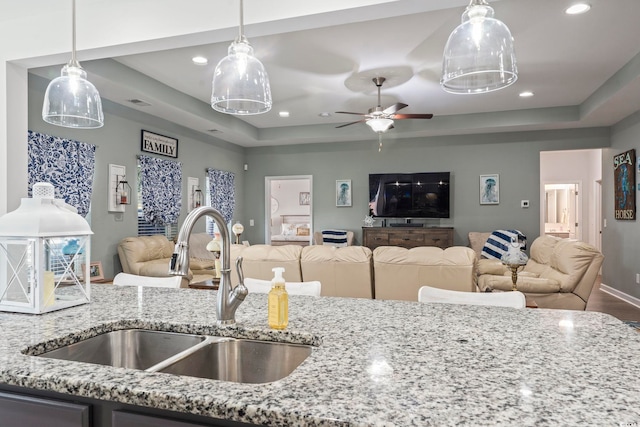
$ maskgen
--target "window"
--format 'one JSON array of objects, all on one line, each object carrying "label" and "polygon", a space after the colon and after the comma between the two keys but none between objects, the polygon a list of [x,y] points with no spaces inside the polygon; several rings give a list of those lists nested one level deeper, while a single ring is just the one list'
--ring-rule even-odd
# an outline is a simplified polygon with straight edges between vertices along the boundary
[{"label": "window", "polygon": [[175,222],[167,224],[159,224],[153,223],[145,219],[143,207],[143,194],[142,187],[144,182],[146,183],[142,176],[142,170],[143,166],[140,158],[139,157],[137,167],[137,216],[138,236],[145,236],[161,234],[166,236],[170,240],[175,240],[178,233],[178,229],[177,216]]}]

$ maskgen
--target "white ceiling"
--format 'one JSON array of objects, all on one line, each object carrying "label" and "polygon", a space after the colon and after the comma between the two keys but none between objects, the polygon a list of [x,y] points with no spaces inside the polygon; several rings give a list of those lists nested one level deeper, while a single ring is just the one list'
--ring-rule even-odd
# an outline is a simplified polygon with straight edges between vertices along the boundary
[{"label": "white ceiling", "polygon": [[[509,88],[482,95],[454,95],[444,92],[439,85],[443,49],[449,34],[458,24],[468,0],[433,1],[429,0],[365,1],[340,1],[340,10],[265,21],[252,14],[255,1],[245,1],[245,33],[269,75],[274,105],[269,113],[252,116],[231,116],[215,112],[209,106],[213,71],[237,33],[238,11],[232,7],[236,2],[225,1],[227,16],[211,44],[192,46],[82,62],[103,98],[155,115],[218,138],[247,147],[303,143],[377,139],[376,135],[363,123],[335,130],[337,125],[357,120],[357,116],[333,114],[337,111],[365,112],[377,104],[376,89],[370,78],[381,75],[388,79],[382,90],[382,107],[398,102],[409,104],[401,113],[434,113],[434,119],[397,121],[394,128],[384,135],[385,139],[524,130],[610,126],[640,109],[640,29],[640,0],[590,0],[593,9],[584,15],[568,16],[563,11],[573,0],[503,0],[491,2],[496,16],[509,27],[514,38],[519,72],[518,81]],[[35,74],[51,78],[59,74],[60,66],[34,69]],[[191,58],[196,55],[207,56],[210,64],[203,66],[192,65]],[[127,101],[134,98],[144,100],[152,106],[137,107]],[[534,91],[535,97],[521,99],[518,94],[524,90]],[[291,112],[288,118],[279,118],[279,111]],[[333,113],[329,118],[319,117],[322,112]]]}]

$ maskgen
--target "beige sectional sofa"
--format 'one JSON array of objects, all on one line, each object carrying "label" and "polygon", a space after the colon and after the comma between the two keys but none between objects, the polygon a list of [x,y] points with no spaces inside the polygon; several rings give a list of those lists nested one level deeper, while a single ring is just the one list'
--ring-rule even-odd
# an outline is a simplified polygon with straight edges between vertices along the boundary
[{"label": "beige sectional sofa", "polygon": [[[290,282],[321,281],[323,296],[387,299],[417,301],[418,289],[424,285],[457,291],[510,291],[512,286],[511,274],[499,260],[484,259],[480,254],[483,243],[490,233],[470,233],[471,248],[459,246],[442,249],[435,247],[420,247],[409,249],[393,246],[378,247],[374,251],[362,246],[337,247],[320,245],[302,247],[297,245],[274,246],[268,245],[231,245],[231,276],[234,286],[239,280],[234,263],[239,256],[243,257],[244,276],[269,281],[273,276],[272,267],[285,267],[285,280]],[[584,310],[603,260],[603,255],[592,246],[582,242],[550,236],[541,236],[534,241],[530,250],[530,260],[518,276],[517,288],[540,307]],[[167,277],[169,261],[175,245],[163,236],[125,238],[119,243],[118,252],[125,273],[158,277]],[[190,275],[182,284],[186,287],[190,281],[202,281],[213,276],[214,257],[204,249],[211,238],[204,233],[193,234],[190,243]]]},{"label": "beige sectional sofa", "polygon": [[[518,274],[517,283],[517,289],[523,292],[541,308],[557,308],[579,310],[584,310],[597,277],[603,261],[603,255],[594,247],[586,243],[574,240],[545,235],[535,239],[530,248],[530,258],[526,265]],[[482,259],[479,263],[478,274],[479,272],[478,285],[481,291],[500,290],[509,292],[512,288],[511,272],[498,260]]]},{"label": "beige sectional sofa", "polygon": [[[233,245],[231,249],[231,260],[242,255],[244,276],[258,279],[269,280],[273,277],[272,268],[278,266],[285,267],[285,280],[294,282],[316,280],[322,282],[322,296],[409,300],[417,301],[418,290],[420,286],[426,284],[447,289],[472,291],[476,289],[475,255],[469,247],[455,247],[444,250],[434,247],[424,247],[409,249],[394,247],[381,247],[372,252],[369,248],[361,246],[349,246],[341,248],[316,244],[308,247],[256,245],[248,247],[241,245]],[[231,277],[235,284],[239,280],[234,270]]]}]

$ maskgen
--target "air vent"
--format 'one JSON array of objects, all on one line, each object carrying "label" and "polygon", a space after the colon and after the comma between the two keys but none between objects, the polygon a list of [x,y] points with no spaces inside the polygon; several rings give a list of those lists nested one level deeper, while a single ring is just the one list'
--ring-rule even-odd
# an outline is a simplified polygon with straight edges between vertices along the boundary
[{"label": "air vent", "polygon": [[140,107],[144,107],[151,106],[151,104],[147,102],[140,99],[128,99],[127,101]]},{"label": "air vent", "polygon": [[212,133],[221,132],[217,129],[208,129],[207,132]]}]

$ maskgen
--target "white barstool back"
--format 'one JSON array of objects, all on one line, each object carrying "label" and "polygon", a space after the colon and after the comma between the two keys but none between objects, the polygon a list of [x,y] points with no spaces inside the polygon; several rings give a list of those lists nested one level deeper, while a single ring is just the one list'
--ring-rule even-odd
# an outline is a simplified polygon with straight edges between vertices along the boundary
[{"label": "white barstool back", "polygon": [[142,276],[125,273],[119,273],[114,277],[113,284],[117,286],[133,286],[156,287],[176,288],[180,288],[182,280],[182,276],[156,277]]},{"label": "white barstool back", "polygon": [[517,308],[525,308],[526,304],[526,299],[524,294],[518,291],[498,292],[468,292],[447,290],[426,286],[419,288],[418,297],[418,302],[461,304],[496,306],[501,306]]},{"label": "white barstool back", "polygon": [[[288,294],[295,295],[301,295],[320,296],[321,292],[321,282],[317,281],[311,281],[307,282],[285,282],[285,288]],[[249,278],[245,278],[244,283],[250,293],[268,293],[271,289],[271,281]]]}]

